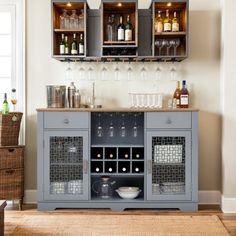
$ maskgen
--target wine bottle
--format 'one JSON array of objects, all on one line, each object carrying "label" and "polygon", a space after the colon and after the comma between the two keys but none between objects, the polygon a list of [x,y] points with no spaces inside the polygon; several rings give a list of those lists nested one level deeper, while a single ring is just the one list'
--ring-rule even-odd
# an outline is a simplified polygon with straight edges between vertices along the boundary
[{"label": "wine bottle", "polygon": [[155,33],[159,33],[163,32],[163,20],[161,16],[161,11],[158,11],[158,15],[155,22]]},{"label": "wine bottle", "polygon": [[189,93],[186,86],[186,82],[184,79],[182,82],[182,87],[180,97],[180,107],[183,108],[188,108],[189,104]]},{"label": "wine bottle", "polygon": [[84,55],[84,41],[83,34],[80,34],[79,47],[79,55]]},{"label": "wine bottle", "polygon": [[132,31],[133,27],[131,23],[130,22],[130,17],[128,14],[127,19],[127,21],[125,25],[125,41],[132,41]]},{"label": "wine bottle", "polygon": [[110,41],[115,41],[116,39],[115,40],[116,28],[115,30],[116,26],[114,20],[114,15],[110,15],[112,16],[109,16],[107,27],[107,40]]},{"label": "wine bottle", "polygon": [[180,86],[180,81],[177,81],[176,86],[175,93],[174,91],[173,99],[176,99],[176,108],[180,108],[180,93],[181,95]]},{"label": "wine bottle", "polygon": [[172,20],[172,32],[178,32],[179,30],[179,21],[177,17],[176,16],[176,12],[174,12],[174,16]]},{"label": "wine bottle", "polygon": [[78,46],[77,42],[76,35],[74,32],[73,36],[73,40],[71,44],[71,55],[75,55],[78,54]]},{"label": "wine bottle", "polygon": [[117,28],[117,32],[118,36],[117,40],[120,41],[124,41],[125,39],[125,28],[123,22],[123,18],[124,17],[120,16],[120,23]]},{"label": "wine bottle", "polygon": [[61,55],[65,54],[65,39],[64,34],[61,35],[60,48],[60,53]]},{"label": "wine bottle", "polygon": [[68,55],[69,53],[69,49],[68,36],[65,36],[65,54]]},{"label": "wine bottle", "polygon": [[169,17],[169,11],[167,8],[166,13],[166,17],[164,19],[164,32],[171,32],[171,21]]},{"label": "wine bottle", "polygon": [[9,105],[7,99],[7,93],[4,93],[4,98],[3,105],[2,114],[8,114],[9,112]]}]

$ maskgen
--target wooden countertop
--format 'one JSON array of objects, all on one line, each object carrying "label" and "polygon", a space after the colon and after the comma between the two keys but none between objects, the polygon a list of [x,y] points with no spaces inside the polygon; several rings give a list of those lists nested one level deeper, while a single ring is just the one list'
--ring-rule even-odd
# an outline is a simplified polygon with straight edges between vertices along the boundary
[{"label": "wooden countertop", "polygon": [[39,112],[198,112],[199,110],[200,109],[190,108],[175,108],[177,109],[163,108],[157,109],[156,107],[155,109],[149,108],[37,108],[39,109],[35,109]]}]

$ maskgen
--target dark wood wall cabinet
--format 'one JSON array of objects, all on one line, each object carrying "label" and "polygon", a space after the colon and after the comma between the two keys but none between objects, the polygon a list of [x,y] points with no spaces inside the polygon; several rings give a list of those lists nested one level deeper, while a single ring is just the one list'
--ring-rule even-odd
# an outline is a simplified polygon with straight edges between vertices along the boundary
[{"label": "dark wood wall cabinet", "polygon": [[[189,31],[188,26],[189,4],[189,0],[154,0],[148,9],[138,9],[138,0],[122,0],[118,1],[108,0],[101,0],[101,4],[99,9],[90,9],[86,0],[74,0],[67,2],[64,0],[52,0],[52,56],[56,59],[63,61],[111,61],[115,60],[140,61],[181,61],[188,57],[188,39]],[[73,40],[77,42],[76,50],[73,49],[72,44]],[[69,47],[64,48],[65,40]],[[120,30],[117,28],[120,24]]]}]

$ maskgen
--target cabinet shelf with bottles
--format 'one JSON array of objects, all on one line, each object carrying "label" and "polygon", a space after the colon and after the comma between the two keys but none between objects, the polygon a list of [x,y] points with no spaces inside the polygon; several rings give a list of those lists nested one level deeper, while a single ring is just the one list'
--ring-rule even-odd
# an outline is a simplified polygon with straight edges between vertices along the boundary
[{"label": "cabinet shelf with bottles", "polygon": [[188,0],[175,0],[170,2],[166,0],[158,1],[154,0],[152,8],[153,14],[153,24],[152,49],[152,53],[154,57],[163,59],[170,58],[178,60],[182,60],[188,57],[188,19],[189,9]]},{"label": "cabinet shelf with bottles", "polygon": [[[114,1],[108,0],[103,0],[101,4],[101,38],[102,56],[114,57],[117,56],[127,56],[132,57],[137,56],[138,36],[138,15],[137,0]],[[103,47],[107,45],[111,46],[105,49],[105,47]],[[112,45],[116,46],[114,50],[112,47]],[[117,50],[117,48],[121,48],[121,50]],[[124,51],[123,48],[127,48]]]},{"label": "cabinet shelf with bottles", "polygon": [[82,58],[86,57],[86,23],[87,5],[85,0],[75,0],[68,2],[63,1],[59,0],[52,0],[52,56],[57,59],[61,60],[66,59],[71,59]]}]

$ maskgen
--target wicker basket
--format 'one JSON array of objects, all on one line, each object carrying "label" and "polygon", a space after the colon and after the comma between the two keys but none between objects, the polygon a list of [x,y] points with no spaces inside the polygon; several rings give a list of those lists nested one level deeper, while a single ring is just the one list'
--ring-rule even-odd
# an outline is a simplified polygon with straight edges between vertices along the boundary
[{"label": "wicker basket", "polygon": [[18,141],[20,128],[21,121],[23,113],[17,112],[11,112],[11,113],[4,115],[1,112],[0,115],[0,146],[11,146],[18,145]]}]

